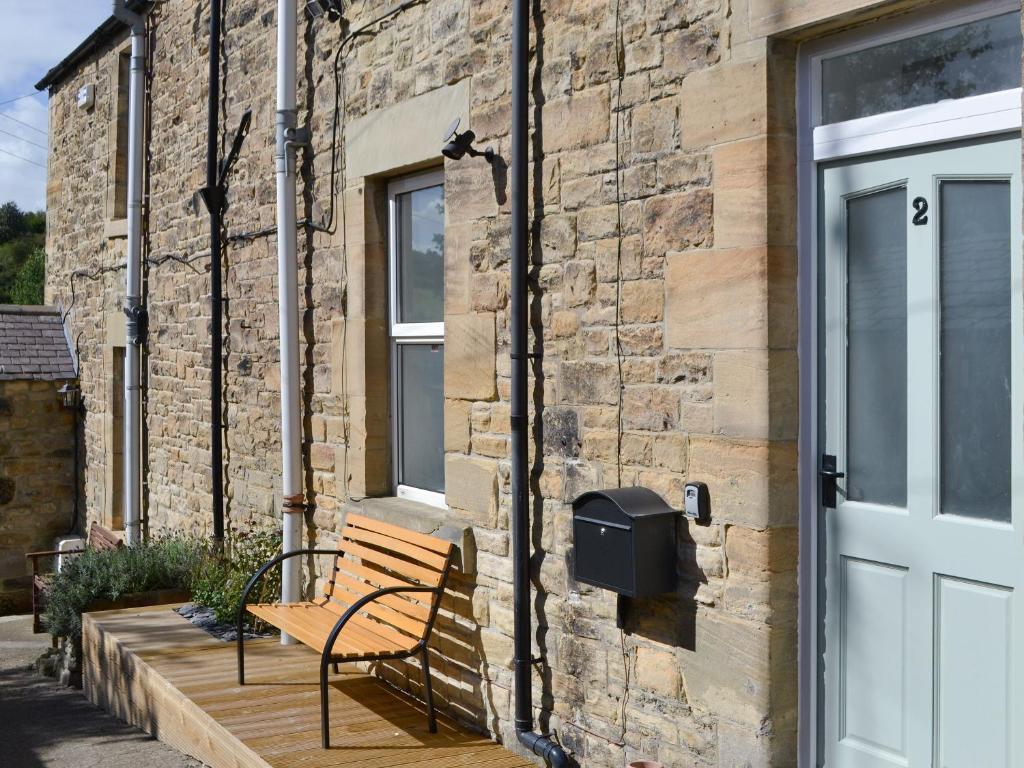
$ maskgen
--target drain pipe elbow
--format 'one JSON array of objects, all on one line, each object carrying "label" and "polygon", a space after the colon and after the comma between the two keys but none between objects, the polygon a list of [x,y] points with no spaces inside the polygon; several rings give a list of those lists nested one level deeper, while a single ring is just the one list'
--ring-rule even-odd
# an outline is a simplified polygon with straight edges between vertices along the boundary
[{"label": "drain pipe elbow", "polygon": [[135,33],[141,32],[144,28],[145,24],[143,16],[127,8],[126,0],[112,0],[111,5],[111,11],[113,16],[126,24]]},{"label": "drain pipe elbow", "polygon": [[557,744],[547,737],[532,731],[517,731],[517,736],[520,742],[534,753],[543,759],[553,768],[569,768],[570,764],[569,758],[561,746]]}]

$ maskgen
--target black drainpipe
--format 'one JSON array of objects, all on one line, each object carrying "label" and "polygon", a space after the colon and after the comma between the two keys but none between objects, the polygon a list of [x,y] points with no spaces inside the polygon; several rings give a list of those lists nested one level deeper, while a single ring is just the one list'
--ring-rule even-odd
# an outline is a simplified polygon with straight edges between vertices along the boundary
[{"label": "black drainpipe", "polygon": [[514,0],[512,22],[511,231],[511,422],[512,453],[511,462],[513,587],[514,591],[514,661],[515,729],[520,742],[555,768],[569,766],[569,760],[563,749],[548,737],[533,731],[531,656],[532,615],[530,601],[530,549],[527,468],[528,464],[527,347],[527,275],[529,267],[527,252],[527,189],[529,38],[529,0]]},{"label": "black drainpipe", "polygon": [[211,341],[211,471],[213,534],[215,546],[222,547],[224,538],[223,457],[222,434],[222,233],[223,191],[219,183],[219,163],[218,159],[221,37],[221,0],[210,0],[209,84],[208,92],[207,181],[206,192],[210,223],[210,237]]}]

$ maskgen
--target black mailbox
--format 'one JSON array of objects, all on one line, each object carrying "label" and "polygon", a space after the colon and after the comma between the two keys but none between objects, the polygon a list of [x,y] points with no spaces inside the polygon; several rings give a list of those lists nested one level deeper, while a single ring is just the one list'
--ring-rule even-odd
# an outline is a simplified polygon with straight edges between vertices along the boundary
[{"label": "black mailbox", "polygon": [[674,591],[676,587],[676,522],[679,516],[658,494],[648,488],[632,487],[586,492],[573,502],[574,517],[575,580],[611,590],[628,597],[642,597]]}]

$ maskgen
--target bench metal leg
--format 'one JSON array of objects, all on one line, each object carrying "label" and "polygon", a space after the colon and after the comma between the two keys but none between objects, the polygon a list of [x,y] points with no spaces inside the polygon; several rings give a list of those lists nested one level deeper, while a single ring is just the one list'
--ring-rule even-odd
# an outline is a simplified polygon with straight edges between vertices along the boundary
[{"label": "bench metal leg", "polygon": [[424,646],[421,653],[421,660],[424,680],[425,696],[427,707],[429,733],[437,733],[436,720],[434,706],[433,702],[428,653],[428,648]]},{"label": "bench metal leg", "polygon": [[237,654],[238,682],[239,686],[243,686],[245,684],[244,679],[244,651],[242,625],[241,619],[239,619],[237,629]]},{"label": "bench metal leg", "polygon": [[334,662],[333,665],[333,673],[336,675],[340,673],[339,666],[338,662]]},{"label": "bench metal leg", "polygon": [[320,675],[321,717],[322,745],[323,749],[329,749],[329,722],[328,669],[328,660],[324,659],[321,664]]}]

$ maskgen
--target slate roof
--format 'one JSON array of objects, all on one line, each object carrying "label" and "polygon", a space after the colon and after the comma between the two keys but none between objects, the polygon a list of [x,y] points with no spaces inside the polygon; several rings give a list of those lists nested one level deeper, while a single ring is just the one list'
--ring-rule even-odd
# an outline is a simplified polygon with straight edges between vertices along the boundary
[{"label": "slate roof", "polygon": [[54,307],[36,306],[0,305],[0,380],[64,380],[77,378],[74,360],[66,338],[58,309]]}]

